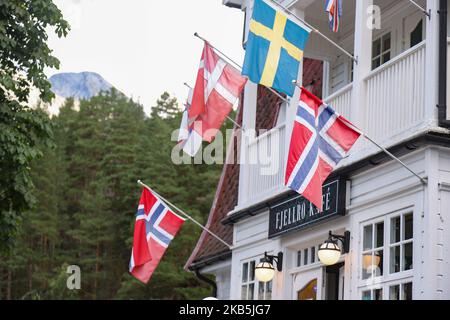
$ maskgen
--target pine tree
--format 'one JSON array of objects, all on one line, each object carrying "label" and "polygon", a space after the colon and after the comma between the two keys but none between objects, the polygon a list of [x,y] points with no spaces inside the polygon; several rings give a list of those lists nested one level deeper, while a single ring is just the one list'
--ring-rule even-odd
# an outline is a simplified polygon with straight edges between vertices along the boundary
[{"label": "pine tree", "polygon": [[[192,251],[202,231],[188,220],[170,245],[148,285],[143,285],[129,274],[128,265],[131,252],[135,213],[142,188],[135,181],[142,179],[160,193],[201,222],[206,222],[221,170],[221,165],[174,165],[171,158],[172,148],[177,144],[170,139],[174,130],[178,129],[182,114],[176,100],[164,92],[153,109],[151,117],[146,117],[141,106],[114,90],[81,102],[79,111],[75,110],[73,100],[69,98],[59,115],[51,120],[55,144],[53,148],[42,146],[44,157],[31,165],[32,180],[35,185],[36,206],[32,209],[24,211],[16,240],[9,254],[0,256],[0,299],[199,299],[209,294],[210,288],[200,281],[191,273],[184,271],[183,267]],[[80,291],[69,291],[65,285],[67,265],[79,265],[82,273]]]}]

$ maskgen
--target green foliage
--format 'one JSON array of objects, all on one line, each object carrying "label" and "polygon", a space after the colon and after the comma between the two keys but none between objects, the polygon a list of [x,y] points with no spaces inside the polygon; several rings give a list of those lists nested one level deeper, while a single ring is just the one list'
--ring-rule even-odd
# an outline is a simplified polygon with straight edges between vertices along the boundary
[{"label": "green foliage", "polygon": [[[37,188],[34,193],[37,199],[35,207],[24,212],[22,226],[11,255],[0,256],[0,298],[31,299],[200,299],[209,295],[211,289],[183,268],[199,237],[201,230],[189,221],[184,224],[179,234],[175,237],[149,283],[144,285],[128,274],[128,265],[131,252],[135,213],[142,190],[135,181],[142,179],[160,193],[201,221],[205,222],[212,202],[222,166],[192,165],[173,165],[170,155],[175,144],[170,138],[173,131],[179,128],[182,114],[176,100],[164,93],[157,102],[150,118],[145,116],[142,106],[113,90],[81,102],[79,111],[75,111],[73,101],[69,100],[61,110],[59,116],[52,118],[56,147],[46,148],[42,159],[33,162],[31,167],[32,179]],[[65,287],[67,265],[79,265],[81,269],[81,290],[71,291]]]},{"label": "green foliage", "polygon": [[60,11],[51,0],[35,0],[15,1],[0,1],[0,251],[12,249],[13,240],[20,222],[20,216],[22,212],[29,209],[34,204],[33,186],[30,174],[30,163],[41,156],[41,148],[50,143],[52,136],[51,128],[48,118],[38,111],[31,110],[25,105],[32,87],[37,88],[43,101],[50,101],[53,95],[50,89],[50,85],[44,73],[46,67],[55,68],[59,67],[59,61],[53,56],[46,43],[48,36],[46,31],[50,26],[60,36],[65,36],[69,28],[67,22],[63,19]]},{"label": "green foliage", "polygon": [[33,187],[32,181],[30,175],[30,163],[42,155],[41,149],[42,145],[50,146],[52,134],[51,127],[47,117],[41,111],[33,110],[27,110],[20,106],[15,102],[4,102],[0,107],[0,219],[0,249],[6,250],[11,247],[17,227],[20,221],[20,214],[25,210],[29,209],[34,202],[34,197],[32,193]]},{"label": "green foliage", "polygon": [[45,67],[59,68],[59,61],[54,57],[46,42],[48,38],[46,29],[51,26],[59,37],[66,36],[70,26],[63,18],[61,12],[51,0],[29,0],[21,1],[12,0],[8,1],[0,1],[0,96],[6,97],[11,91],[20,102],[26,102],[32,85],[40,91],[40,96],[43,101],[49,102],[53,96],[50,90],[50,85],[44,73]]}]

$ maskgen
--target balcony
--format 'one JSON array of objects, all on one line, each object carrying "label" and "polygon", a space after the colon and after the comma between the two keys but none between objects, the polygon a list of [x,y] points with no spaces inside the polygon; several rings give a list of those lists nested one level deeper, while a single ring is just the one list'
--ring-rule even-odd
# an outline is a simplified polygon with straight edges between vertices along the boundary
[{"label": "balcony", "polygon": [[[326,62],[326,73],[324,92],[329,92],[323,100],[330,105],[340,114],[351,121],[373,139],[385,147],[393,146],[413,137],[421,134],[437,126],[437,114],[434,109],[436,105],[431,101],[427,101],[428,94],[427,79],[435,76],[427,72],[428,67],[435,67],[438,61],[432,61],[433,65],[427,65],[427,46],[429,42],[426,38],[417,44],[407,43],[400,39],[393,39],[384,54],[389,51],[389,58],[378,66],[374,57],[377,53],[370,49],[366,51],[370,55],[367,69],[375,68],[361,73],[356,86],[353,80],[353,69],[350,61],[334,48],[327,47],[323,39],[316,36],[311,38],[305,53],[309,58],[319,57]],[[289,109],[297,107],[293,101],[287,107],[285,123],[258,137],[250,139],[248,143],[244,144],[242,150],[251,163],[242,163],[240,199],[236,211],[265,201],[286,191],[284,184],[285,167],[291,131]],[[417,30],[418,21],[423,17],[412,10],[405,12],[393,1],[378,1],[388,12],[389,17],[393,20],[405,21],[402,28],[407,24],[412,31]],[[357,143],[348,157],[341,162],[340,167],[346,166],[379,152],[377,148],[362,138]],[[345,24],[341,27],[347,31],[345,38],[334,40],[351,52],[356,41],[354,29]],[[306,10],[306,17],[313,16],[313,12],[322,9],[315,1]],[[341,64],[345,65],[335,70],[347,70],[343,77],[336,71],[333,75],[333,67]],[[385,29],[372,34],[373,39],[386,34]],[[355,12],[350,4],[356,5],[354,1],[346,2],[347,10]],[[270,170],[266,155],[269,155],[270,161],[276,161]],[[354,19],[347,18],[344,23],[354,23]],[[355,95],[364,97],[364,99],[355,99]],[[447,44],[450,48],[450,37]],[[378,55],[382,57],[383,51]]]},{"label": "balcony", "polygon": [[[401,54],[391,61],[371,72],[365,79],[367,94],[367,103],[363,106],[364,124],[357,126],[366,128],[365,132],[371,137],[385,146],[393,145],[426,127],[424,122],[425,108],[424,98],[425,82],[425,42]],[[254,203],[270,197],[286,190],[284,186],[284,174],[289,136],[286,131],[286,125],[283,124],[250,141],[247,153],[251,164],[247,164],[249,181],[246,197],[248,203]],[[356,109],[362,107],[352,105],[353,84],[349,84],[323,100],[330,105],[339,113],[351,121],[354,121]],[[342,165],[348,164],[367,154],[374,147],[362,139],[352,150],[351,154]],[[265,155],[276,162],[271,169],[266,159]],[[270,171],[274,168],[278,168],[275,173]],[[279,147],[272,151],[274,145]]]}]

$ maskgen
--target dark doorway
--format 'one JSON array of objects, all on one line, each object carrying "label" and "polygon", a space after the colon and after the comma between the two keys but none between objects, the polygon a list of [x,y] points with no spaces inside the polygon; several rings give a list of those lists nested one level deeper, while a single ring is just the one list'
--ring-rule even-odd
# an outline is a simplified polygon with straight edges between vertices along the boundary
[{"label": "dark doorway", "polygon": [[325,278],[325,300],[339,300],[343,296],[340,291],[344,284],[340,284],[341,274],[343,271],[344,263],[340,263],[333,266],[326,267]]},{"label": "dark doorway", "polygon": [[410,37],[410,47],[413,47],[418,44],[422,42],[423,38],[423,24],[422,20],[420,20],[415,29],[411,32]]}]

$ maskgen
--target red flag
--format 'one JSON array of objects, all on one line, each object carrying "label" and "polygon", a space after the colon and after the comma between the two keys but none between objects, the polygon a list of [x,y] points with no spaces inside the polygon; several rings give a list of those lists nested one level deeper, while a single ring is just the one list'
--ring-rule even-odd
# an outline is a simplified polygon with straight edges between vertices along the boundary
[{"label": "red flag", "polygon": [[196,139],[196,143],[191,143],[196,149],[200,147],[201,140],[212,142],[225,119],[238,99],[248,79],[241,76],[239,71],[219,57],[209,45],[205,41],[205,45],[202,56],[193,95],[192,104],[188,110],[188,114],[190,125],[190,139]]},{"label": "red flag", "polygon": [[323,210],[322,185],[337,165],[346,155],[359,138],[361,134],[355,130],[355,126],[338,114],[321,100],[303,88],[294,125],[286,169],[286,174],[285,181],[287,186],[302,195],[312,203],[321,211]]},{"label": "red flag", "polygon": [[140,199],[136,218],[132,251],[129,268],[130,273],[139,280],[144,283],[148,282],[170,243],[181,227],[185,220],[174,213],[151,192],[145,188]]}]

